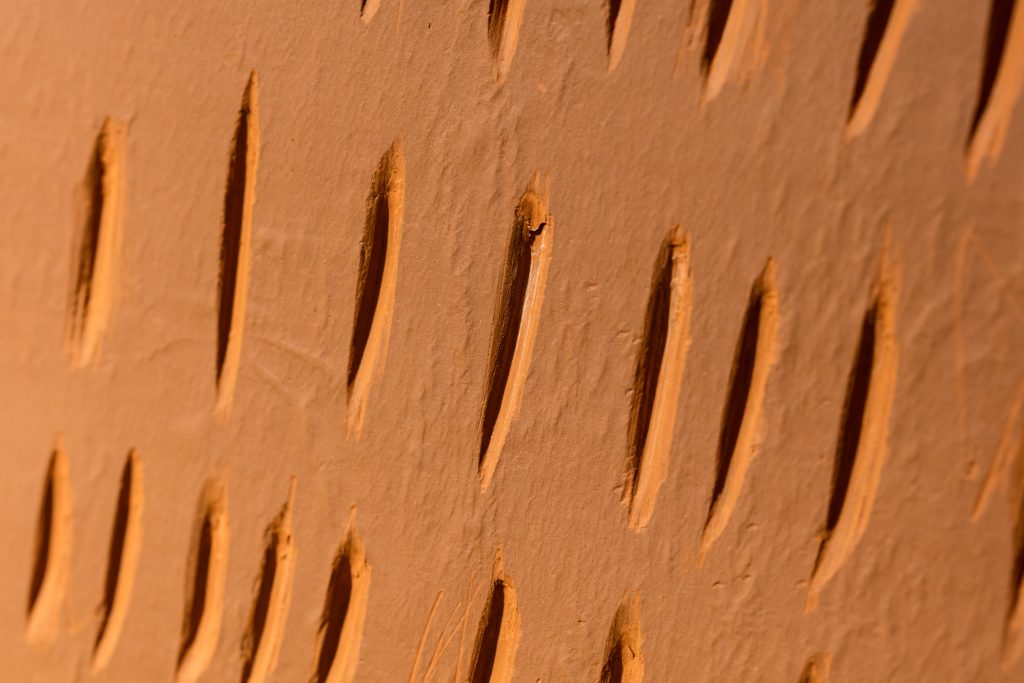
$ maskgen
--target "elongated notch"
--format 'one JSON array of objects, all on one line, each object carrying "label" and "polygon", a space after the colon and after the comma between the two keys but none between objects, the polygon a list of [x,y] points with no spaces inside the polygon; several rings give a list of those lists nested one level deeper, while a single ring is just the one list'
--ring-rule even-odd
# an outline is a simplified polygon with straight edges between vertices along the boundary
[{"label": "elongated notch", "polygon": [[968,180],[973,181],[984,162],[995,160],[1001,152],[1010,123],[1024,84],[1024,10],[1018,0],[992,0],[987,41],[978,101],[973,118],[967,148],[966,169]]},{"label": "elongated notch", "polygon": [[1002,659],[1003,670],[1007,671],[1014,666],[1024,650],[1024,434],[1021,434],[1016,461],[1013,468],[1011,499],[1017,510],[1013,536],[1015,554],[1009,589],[1009,610],[1005,628]]},{"label": "elongated notch", "polygon": [[313,681],[317,683],[350,683],[355,677],[367,607],[371,575],[371,569],[366,559],[365,550],[355,525],[355,510],[353,509],[347,534],[333,565],[325,603],[320,622],[317,663]]},{"label": "elongated notch", "polygon": [[849,382],[837,447],[831,495],[825,529],[814,570],[810,581],[807,609],[811,610],[816,606],[820,592],[849,557],[866,529],[874,502],[886,456],[886,442],[895,386],[898,353],[895,326],[895,314],[898,292],[896,275],[883,264],[883,270],[863,322],[857,353]]},{"label": "elongated notch", "polygon": [[490,0],[488,12],[488,36],[494,64],[495,79],[500,83],[506,79],[515,53],[526,0]]},{"label": "elongated notch", "polygon": [[871,4],[857,67],[856,78],[850,104],[847,137],[852,138],[863,132],[874,117],[886,85],[895,63],[899,48],[912,16],[918,5],[918,0],[871,0]]},{"label": "elongated notch", "polygon": [[143,532],[142,521],[144,498],[144,485],[142,463],[138,453],[133,448],[129,453],[122,471],[120,487],[108,555],[100,625],[92,656],[92,671],[98,672],[108,665],[118,643],[133,592]]},{"label": "elongated notch", "polygon": [[64,452],[59,436],[47,470],[42,502],[37,524],[37,538],[29,594],[26,639],[32,645],[47,645],[55,639],[60,629],[61,610],[66,596],[69,576],[72,544],[72,506],[68,459]]},{"label": "elongated notch", "polygon": [[547,181],[539,174],[535,174],[517,207],[509,239],[492,331],[479,455],[479,472],[482,490],[487,490],[493,476],[513,418],[518,410],[536,336],[550,262],[554,225],[553,217],[547,213],[548,194]]},{"label": "elongated notch", "polygon": [[231,149],[225,195],[220,258],[216,368],[217,395],[216,414],[223,419],[230,412],[240,361],[249,276],[253,211],[259,150],[258,83],[256,71],[251,74],[244,93]]},{"label": "elongated notch", "polygon": [[495,558],[492,586],[485,605],[476,637],[470,679],[471,683],[508,683],[512,678],[515,656],[520,637],[520,620],[514,587],[504,571],[502,556],[500,548]]},{"label": "elongated notch", "polygon": [[639,617],[639,597],[634,593],[626,599],[616,612],[609,634],[604,656],[604,660],[599,679],[601,683],[641,683],[644,675],[644,659],[642,648],[644,640]]},{"label": "elongated notch", "polygon": [[830,677],[831,657],[831,653],[819,653],[810,659],[805,666],[799,679],[800,683],[828,683]]},{"label": "elongated notch", "polygon": [[383,369],[393,315],[403,217],[405,165],[401,142],[397,140],[381,159],[373,178],[367,204],[367,214],[360,254],[353,328],[347,371],[348,407],[348,432],[358,436],[362,428],[370,387]]},{"label": "elongated notch", "polygon": [[73,365],[80,367],[94,362],[98,357],[103,336],[110,318],[115,294],[117,270],[122,240],[123,222],[124,168],[126,126],[108,117],[104,123],[94,147],[84,186],[86,219],[78,231],[73,259],[67,323],[69,351]]},{"label": "elongated notch", "polygon": [[275,666],[288,615],[296,554],[292,532],[292,514],[297,480],[293,477],[291,481],[288,498],[281,510],[265,532],[266,542],[256,594],[242,645],[243,659],[242,683],[261,683],[267,679]]},{"label": "elongated notch", "polygon": [[615,69],[621,60],[625,50],[632,23],[636,0],[607,0],[607,12],[608,68],[609,72]]},{"label": "elongated notch", "polygon": [[669,458],[690,335],[691,287],[689,244],[678,225],[668,235],[658,253],[645,319],[645,330],[636,361],[626,461],[624,471],[623,500],[629,511],[629,524],[635,531],[646,527],[652,515],[658,492],[667,475]]},{"label": "elongated notch", "polygon": [[704,87],[703,98],[705,102],[712,100],[719,94],[733,71],[737,68],[757,24],[761,0],[711,0],[708,16],[708,22],[702,59],[702,71],[704,75]]},{"label": "elongated notch", "polygon": [[371,21],[379,9],[380,5],[380,0],[360,0],[360,17],[363,22],[367,24]]},{"label": "elongated notch", "polygon": [[176,677],[176,683],[191,683],[197,680],[207,667],[217,647],[222,619],[229,544],[226,485],[218,480],[210,480],[205,486],[201,497],[198,521],[193,537],[189,560],[190,572],[186,588],[186,603]]},{"label": "elongated notch", "polygon": [[773,362],[778,316],[778,297],[775,282],[775,260],[770,259],[752,288],[735,353],[735,358],[731,372],[728,397],[724,408],[720,435],[715,482],[707,519],[702,537],[699,558],[700,563],[727,525],[739,499],[747,471],[758,452],[761,420],[768,375]]},{"label": "elongated notch", "polygon": [[[976,498],[971,515],[972,521],[977,522],[983,515],[997,488],[1004,483],[1007,477],[1013,469],[1015,446],[1015,438],[1024,442],[1024,434],[1017,434],[1017,427],[1024,404],[1024,377],[1018,384],[1014,399],[1007,413],[997,447],[989,469]],[[1024,454],[1022,457],[1022,465],[1024,465]]]}]

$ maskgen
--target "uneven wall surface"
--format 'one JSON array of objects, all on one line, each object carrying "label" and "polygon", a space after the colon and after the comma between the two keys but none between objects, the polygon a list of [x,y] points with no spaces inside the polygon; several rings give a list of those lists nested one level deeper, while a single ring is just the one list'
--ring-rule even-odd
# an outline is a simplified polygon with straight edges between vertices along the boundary
[{"label": "uneven wall surface", "polygon": [[1024,103],[1024,6],[1020,0],[662,0],[246,1],[191,3],[7,0],[0,4],[0,544],[0,679],[12,681],[1012,681],[1024,679],[1024,359]]}]

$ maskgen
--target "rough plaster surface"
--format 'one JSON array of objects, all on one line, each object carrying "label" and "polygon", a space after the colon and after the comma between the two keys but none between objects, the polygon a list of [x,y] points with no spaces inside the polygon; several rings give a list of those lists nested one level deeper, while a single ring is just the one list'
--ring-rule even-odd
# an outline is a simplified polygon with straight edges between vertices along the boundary
[{"label": "rough plaster surface", "polygon": [[[0,5],[0,517],[2,528],[0,679],[13,681],[316,680],[416,681],[486,680],[476,652],[493,650],[492,681],[1010,681],[1024,678],[1024,615],[1014,615],[1014,563],[1021,550],[1024,300],[1024,113],[1019,102],[1024,9],[1017,0],[987,118],[973,124],[982,86],[991,2],[978,0],[896,1],[860,101],[851,106],[871,3],[864,1],[734,0],[712,60],[706,30],[730,3],[624,0],[609,7],[598,0],[511,0],[489,27],[487,1],[379,2],[336,1],[177,3],[8,0]],[[688,293],[685,338],[669,339],[679,399],[650,409],[673,426],[648,521],[630,520],[631,419],[656,261],[676,234],[688,258],[669,290]],[[527,287],[519,336],[507,433],[486,491],[481,490],[481,439],[512,228],[540,230],[535,215],[551,220],[532,242],[531,274],[543,259],[546,273]],[[772,351],[749,384],[760,400],[731,460],[746,476],[720,489],[730,514],[711,526],[723,418],[746,309],[772,258]],[[238,198],[244,297],[233,325],[238,367],[225,374],[217,365],[226,187],[243,108],[251,107]],[[400,250],[387,252],[365,387],[349,377],[367,212],[401,213]],[[841,520],[828,532],[837,447],[865,314],[873,310],[876,343],[857,455]],[[105,236],[92,267],[92,321],[76,318],[82,232],[90,224]],[[108,598],[112,538],[121,539],[121,571]],[[274,590],[260,589],[267,562],[276,567]],[[103,642],[109,622],[121,622],[116,642]],[[267,614],[254,642],[253,611]],[[103,215],[88,209],[98,187]]]}]

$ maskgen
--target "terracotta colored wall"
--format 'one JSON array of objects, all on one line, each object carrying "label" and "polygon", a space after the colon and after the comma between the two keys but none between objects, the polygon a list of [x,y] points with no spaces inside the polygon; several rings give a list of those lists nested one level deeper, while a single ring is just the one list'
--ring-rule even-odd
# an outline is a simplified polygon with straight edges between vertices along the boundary
[{"label": "terracotta colored wall", "polygon": [[1024,675],[1024,504],[1024,201],[1024,5],[1001,1],[736,0],[494,1],[425,2],[341,1],[176,3],[6,0],[0,13],[0,548],[0,679],[16,681],[591,681],[1017,681]]}]

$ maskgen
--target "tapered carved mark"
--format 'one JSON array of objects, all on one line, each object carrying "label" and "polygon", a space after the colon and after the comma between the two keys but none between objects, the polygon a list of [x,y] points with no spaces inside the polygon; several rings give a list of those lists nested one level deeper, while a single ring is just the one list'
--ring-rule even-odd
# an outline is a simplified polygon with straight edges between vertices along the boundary
[{"label": "tapered carved mark", "polygon": [[989,470],[980,489],[972,510],[971,519],[976,522],[982,517],[992,496],[996,490],[1005,480],[1013,466],[1015,438],[1024,438],[1024,435],[1017,435],[1017,426],[1024,404],[1024,377],[1018,384],[1014,399],[1007,414],[996,450]]},{"label": "tapered carved mark", "polygon": [[897,369],[897,344],[895,330],[895,318],[898,290],[895,274],[883,264],[883,270],[863,322],[853,369],[849,381],[837,448],[827,520],[816,563],[810,582],[807,609],[814,609],[821,591],[848,558],[864,533],[870,517],[886,456],[886,444]]},{"label": "tapered carved mark", "polygon": [[142,464],[138,453],[133,449],[129,453],[123,469],[108,556],[100,625],[92,657],[92,670],[97,673],[108,664],[118,643],[133,592],[139,555],[142,541],[142,519],[144,499],[144,486]]},{"label": "tapered carved mark", "polygon": [[702,537],[699,558],[700,563],[725,528],[739,499],[746,474],[758,450],[760,438],[759,434],[765,391],[770,368],[773,361],[778,312],[778,298],[775,282],[775,261],[771,258],[753,287],[744,319],[731,373],[728,398],[723,413],[718,453],[716,477],[707,520]]},{"label": "tapered carved mark", "polygon": [[266,542],[257,590],[242,648],[243,658],[242,683],[261,683],[267,679],[275,666],[288,615],[296,554],[292,532],[292,514],[297,480],[293,477],[286,503],[266,531]]},{"label": "tapered carved mark", "polygon": [[363,22],[368,24],[373,18],[379,9],[381,0],[360,0],[360,17]]},{"label": "tapered carved mark", "polygon": [[69,476],[69,464],[59,437],[51,457],[45,481],[43,498],[37,524],[37,534],[34,561],[29,592],[26,640],[32,645],[47,645],[54,640],[60,629],[61,612],[66,595],[70,568],[72,537],[72,505]]},{"label": "tapered carved mark", "polygon": [[1021,8],[1022,3],[1015,0],[992,0],[987,41],[978,100],[971,126],[967,149],[966,170],[968,179],[973,181],[983,162],[995,160],[1001,152],[1016,104],[1024,87],[1024,12]]},{"label": "tapered carved mark", "polygon": [[194,532],[189,561],[190,572],[186,588],[186,603],[176,677],[177,683],[192,683],[199,678],[208,665],[217,647],[222,619],[229,541],[226,485],[222,482],[213,479],[205,485],[201,500],[197,527]]},{"label": "tapered carved mark", "polygon": [[403,219],[405,165],[401,142],[397,140],[382,158],[374,175],[367,203],[367,214],[360,254],[353,328],[347,371],[348,405],[348,431],[358,436],[362,427],[370,388],[384,366],[393,315],[399,252]]},{"label": "tapered carved mark", "polygon": [[622,500],[628,506],[630,527],[637,531],[647,526],[652,514],[659,488],[666,477],[686,356],[690,341],[689,332],[691,301],[689,245],[678,225],[664,241],[658,255],[645,318],[645,330],[636,362]]},{"label": "tapered carved mark", "polygon": [[1024,649],[1024,433],[1021,433],[1012,475],[1011,504],[1017,511],[1013,536],[1014,560],[1009,588],[1009,609],[1005,627],[1002,660],[1002,666],[1005,672],[1015,665]]},{"label": "tapered carved mark", "polygon": [[799,679],[800,683],[828,683],[830,677],[831,653],[822,653],[815,656],[808,661]]},{"label": "tapered carved mark", "polygon": [[371,569],[366,560],[365,551],[355,526],[355,515],[353,510],[346,538],[334,562],[328,588],[326,600],[320,621],[317,663],[313,680],[317,683],[350,683],[355,677],[367,606],[371,575]]},{"label": "tapered carved mark", "polygon": [[520,636],[520,621],[515,590],[504,571],[500,549],[496,556],[493,582],[491,591],[487,599],[476,638],[470,679],[471,683],[508,683],[512,678],[515,656]]},{"label": "tapered carved mark", "polygon": [[507,76],[515,53],[526,0],[490,0],[488,12],[488,36],[494,64],[495,78],[500,83],[504,81]]},{"label": "tapered carved mark", "polygon": [[122,239],[123,222],[124,166],[126,126],[108,117],[105,122],[95,144],[85,182],[85,220],[78,231],[73,258],[67,323],[69,352],[73,365],[80,367],[94,362],[98,357],[102,339],[113,308],[118,263]]},{"label": "tapered carved mark", "polygon": [[479,455],[479,472],[482,491],[487,489],[493,476],[512,421],[518,409],[530,361],[542,306],[547,274],[550,262],[554,225],[553,217],[547,213],[548,192],[545,180],[536,173],[517,206],[508,245],[492,332]]},{"label": "tapered carved mark", "polygon": [[705,44],[702,57],[702,69],[706,74],[710,69],[722,41],[732,6],[734,0],[711,0],[707,16],[707,26],[705,38]]},{"label": "tapered carved mark", "polygon": [[748,44],[757,26],[761,0],[712,0],[708,13],[708,21],[702,58],[702,70],[704,77],[704,87],[703,98],[705,102],[712,100],[718,95],[744,55],[744,49]]},{"label": "tapered carved mark", "polygon": [[216,368],[217,395],[216,414],[224,419],[230,410],[239,366],[250,270],[252,223],[259,149],[258,83],[256,72],[252,72],[244,93],[231,150],[225,194],[223,224],[220,258]]},{"label": "tapered carved mark", "polygon": [[899,48],[911,18],[917,8],[918,0],[871,0],[871,4],[857,67],[856,78],[850,104],[847,137],[851,138],[863,132],[875,115],[887,82],[895,63]]},{"label": "tapered carved mark", "polygon": [[638,596],[632,595],[617,609],[609,634],[604,657],[604,661],[600,674],[600,683],[642,683],[644,672],[644,660],[642,649],[644,638],[640,625]]},{"label": "tapered carved mark", "polygon": [[617,67],[624,53],[631,26],[636,0],[607,0],[608,8],[607,26],[608,44],[608,70],[612,71]]}]

